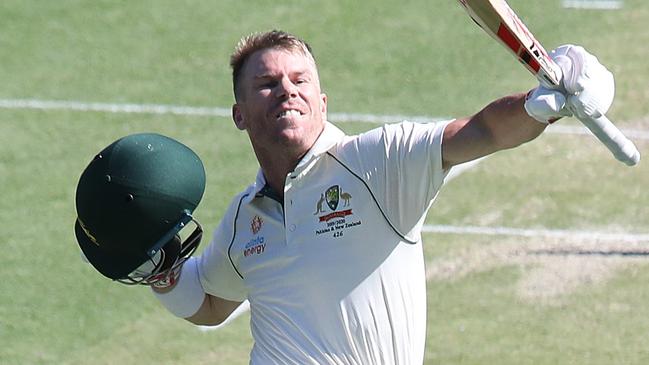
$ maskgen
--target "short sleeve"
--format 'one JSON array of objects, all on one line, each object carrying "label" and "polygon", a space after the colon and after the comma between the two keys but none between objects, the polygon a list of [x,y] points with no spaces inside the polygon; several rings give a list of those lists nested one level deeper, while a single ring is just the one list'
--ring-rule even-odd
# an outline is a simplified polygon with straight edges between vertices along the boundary
[{"label": "short sleeve", "polygon": [[235,301],[242,301],[246,299],[247,295],[247,290],[241,277],[231,262],[228,250],[232,242],[234,233],[234,220],[243,196],[241,194],[233,200],[224,217],[215,231],[210,243],[203,252],[200,257],[199,266],[199,274],[202,285],[206,293],[228,300]]},{"label": "short sleeve", "polygon": [[396,124],[389,124],[360,135],[347,141],[336,152],[368,185],[384,213],[394,226],[406,237],[413,240],[419,240],[419,231],[427,212],[443,184],[448,170],[444,170],[442,164],[442,139],[444,130],[449,121],[437,123],[418,123],[404,122]]}]

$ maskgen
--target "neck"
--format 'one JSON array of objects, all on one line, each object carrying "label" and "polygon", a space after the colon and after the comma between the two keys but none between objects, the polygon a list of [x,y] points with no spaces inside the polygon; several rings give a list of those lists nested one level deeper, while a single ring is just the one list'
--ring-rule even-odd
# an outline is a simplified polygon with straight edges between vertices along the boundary
[{"label": "neck", "polygon": [[279,196],[283,197],[285,181],[288,174],[293,171],[300,161],[313,146],[324,129],[324,124],[321,124],[319,130],[314,129],[299,139],[288,141],[281,141],[266,138],[250,139],[254,151],[268,186],[274,190]]},{"label": "neck", "polygon": [[274,154],[260,149],[253,146],[256,156],[267,183],[277,195],[284,197],[284,187],[286,178],[289,173],[293,171],[301,159],[306,153],[308,151],[289,151],[285,150],[280,154]]}]

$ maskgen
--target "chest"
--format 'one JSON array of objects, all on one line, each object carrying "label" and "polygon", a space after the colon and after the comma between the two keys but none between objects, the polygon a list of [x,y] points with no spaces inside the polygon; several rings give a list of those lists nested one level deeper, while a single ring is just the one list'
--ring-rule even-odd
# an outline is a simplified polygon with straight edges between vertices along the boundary
[{"label": "chest", "polygon": [[[257,197],[252,203],[242,207],[236,220],[236,232],[229,254],[245,281],[252,296],[272,289],[274,294],[284,291],[288,296],[298,292],[302,295],[312,289],[322,290],[329,285],[339,287],[341,283],[357,284],[377,269],[401,242],[400,237],[393,231],[381,212],[379,201],[362,179],[335,161],[320,162],[304,175],[288,179],[283,204],[267,197]],[[309,289],[316,283],[318,288]]]}]

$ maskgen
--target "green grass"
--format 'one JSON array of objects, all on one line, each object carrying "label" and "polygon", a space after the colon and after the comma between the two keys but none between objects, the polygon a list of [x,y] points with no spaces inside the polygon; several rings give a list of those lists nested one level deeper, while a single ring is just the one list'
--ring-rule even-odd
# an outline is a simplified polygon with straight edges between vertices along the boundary
[{"label": "green grass", "polygon": [[[395,113],[452,116],[474,112],[476,107],[512,89],[526,89],[534,86],[534,81],[505,51],[473,25],[455,1],[410,1],[403,3],[376,0],[371,6],[362,2],[338,1],[323,3],[312,1],[286,1],[279,5],[268,1],[142,1],[138,2],[88,1],[26,2],[9,0],[0,5],[0,44],[5,55],[0,73],[3,84],[3,97],[171,103],[228,106],[231,101],[230,72],[226,61],[239,36],[255,31],[280,28],[299,33],[313,45],[321,67],[323,87],[329,93],[332,110],[380,113]],[[649,114],[649,107],[639,102],[647,97],[642,78],[644,47],[627,47],[628,44],[643,44],[649,41],[642,19],[649,17],[649,8],[640,0],[626,1],[628,7],[618,12],[560,11],[557,0],[553,3],[516,0],[511,3],[549,48],[568,42],[583,44],[591,49],[615,71],[620,89],[613,116],[622,119]]]},{"label": "green grass", "polygon": [[[117,103],[144,103],[228,107],[232,102],[228,56],[241,34],[278,27],[300,34],[314,46],[331,112],[452,116],[471,114],[497,96],[534,87],[534,81],[509,55],[472,24],[455,1],[372,2],[295,0],[282,2],[258,1],[6,1],[0,2],[0,100],[14,98]],[[101,277],[81,261],[73,233],[75,186],[80,173],[95,152],[122,135],[145,131],[162,133],[185,142],[203,158],[208,176],[207,193],[195,215],[207,228],[215,226],[232,196],[252,181],[258,168],[245,134],[236,129],[228,118],[86,112],[0,109],[0,220],[3,224],[0,299],[0,364],[174,364],[247,364],[251,343],[246,314],[220,330],[204,332],[168,314],[144,288],[123,288]],[[426,364],[646,364],[649,356],[645,347],[649,268],[640,263],[626,265],[609,280],[582,286],[553,305],[520,301],[515,287],[534,265],[505,264],[452,281],[430,281]],[[430,224],[471,225],[642,233],[649,232],[648,168],[645,160],[632,169],[619,164],[590,136],[547,135],[514,151],[498,153],[444,187],[426,222]],[[649,7],[641,0],[626,0],[624,10],[607,12],[560,10],[559,1],[510,1],[548,49],[565,42],[581,43],[594,52],[617,76],[617,97],[609,114],[619,125],[647,131],[649,90],[646,86],[649,32],[645,28]],[[500,243],[526,243],[524,238],[426,234],[426,258],[433,260]],[[372,125],[352,123],[339,125],[348,132],[366,131]],[[640,151],[649,157],[649,142],[637,140]]]},{"label": "green grass", "polygon": [[[649,197],[643,184],[638,184],[638,178],[649,176],[649,166],[643,162],[632,169],[620,163],[611,156],[608,150],[591,136],[570,136],[546,134],[536,140],[513,151],[504,151],[494,154],[461,178],[461,182],[446,185],[429,215],[428,222],[442,224],[465,224],[522,227],[551,227],[558,229],[606,230],[624,232],[632,231],[648,232],[647,219],[649,215]],[[649,152],[647,141],[638,143],[638,148],[645,153]],[[488,188],[489,194],[483,193]]]},{"label": "green grass", "polygon": [[518,301],[511,293],[521,270],[513,267],[505,267],[488,272],[472,275],[458,282],[429,284],[429,317],[427,355],[429,363],[477,364],[643,364],[649,360],[649,354],[644,343],[647,323],[646,302],[646,293],[637,288],[645,284],[649,274],[647,267],[624,272],[623,276],[595,289],[574,294],[567,304],[557,307],[532,305]]}]

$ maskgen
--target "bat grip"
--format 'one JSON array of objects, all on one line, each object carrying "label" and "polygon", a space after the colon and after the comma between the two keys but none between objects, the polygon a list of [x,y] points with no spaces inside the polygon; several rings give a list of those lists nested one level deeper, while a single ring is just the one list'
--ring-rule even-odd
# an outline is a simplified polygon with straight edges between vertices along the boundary
[{"label": "bat grip", "polygon": [[[632,141],[625,137],[623,133],[602,113],[597,112],[593,114],[600,117],[594,117],[586,115],[580,115],[580,113],[575,113],[575,117],[579,120],[597,137],[599,141],[605,145],[618,161],[622,162],[629,166],[634,166],[640,161],[640,153]],[[552,60],[548,58],[548,70],[544,70],[547,76],[539,75],[537,77],[541,83],[547,87],[558,86],[563,90],[563,86],[561,82],[563,75],[561,68]]]},{"label": "bat grip", "polygon": [[600,116],[596,118],[584,115],[575,115],[610,151],[616,159],[630,166],[636,165],[640,159],[640,154],[633,142],[626,138],[620,130],[603,114],[599,114]]}]

